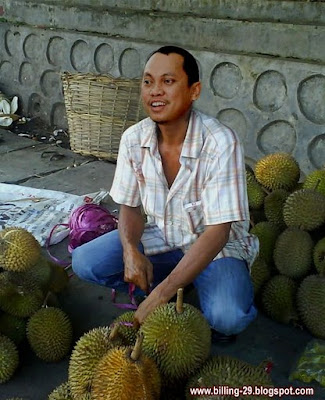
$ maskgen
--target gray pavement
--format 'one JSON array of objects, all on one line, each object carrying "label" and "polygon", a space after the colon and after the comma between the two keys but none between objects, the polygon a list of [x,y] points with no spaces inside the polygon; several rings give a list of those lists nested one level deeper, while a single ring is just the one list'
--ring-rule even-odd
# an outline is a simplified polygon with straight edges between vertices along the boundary
[{"label": "gray pavement", "polygon": [[[69,150],[47,145],[24,138],[5,130],[0,130],[4,138],[0,143],[0,182],[18,184],[31,187],[55,190],[81,195],[97,191],[102,188],[109,190],[116,165],[112,163],[78,155]],[[243,332],[239,335],[236,342],[232,344],[220,344],[212,346],[212,354],[229,354],[256,365],[268,359],[273,362],[272,378],[275,386],[286,387],[292,385],[297,387],[312,386],[316,390],[313,399],[325,399],[325,390],[316,383],[311,385],[299,381],[289,382],[288,376],[305,346],[313,337],[307,332],[295,327],[278,324],[260,313],[255,321]],[[68,287],[59,297],[60,305],[70,316],[73,324],[75,340],[83,333],[95,327],[107,325],[122,312],[112,304],[109,289],[84,282],[73,276]],[[21,365],[11,380],[0,386],[0,400],[5,400],[11,397],[21,397],[25,400],[46,400],[49,393],[57,386],[67,380],[69,357],[58,363],[46,363],[36,358],[26,345],[20,349]],[[51,248],[52,254],[62,259],[68,259],[67,242],[66,240]],[[41,153],[55,149],[66,156],[58,160],[50,160]],[[194,290],[186,295],[186,301],[198,305],[196,295]],[[111,210],[117,207],[112,200],[107,199],[104,204]],[[120,301],[127,301],[126,295],[119,294]],[[302,399],[307,397],[292,397],[288,396],[284,399]]]}]

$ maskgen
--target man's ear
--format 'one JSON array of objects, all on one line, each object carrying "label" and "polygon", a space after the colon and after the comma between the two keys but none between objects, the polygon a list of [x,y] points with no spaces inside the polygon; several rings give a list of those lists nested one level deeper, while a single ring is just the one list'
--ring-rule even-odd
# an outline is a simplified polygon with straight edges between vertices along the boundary
[{"label": "man's ear", "polygon": [[191,89],[192,93],[191,96],[193,101],[197,100],[199,98],[201,91],[201,82],[195,82],[194,84],[193,82]]}]

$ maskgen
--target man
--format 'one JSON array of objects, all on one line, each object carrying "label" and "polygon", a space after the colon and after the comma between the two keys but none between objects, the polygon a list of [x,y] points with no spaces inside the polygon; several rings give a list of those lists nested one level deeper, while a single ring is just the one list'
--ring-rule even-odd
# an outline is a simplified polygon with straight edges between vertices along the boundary
[{"label": "man", "polygon": [[[114,201],[120,204],[119,228],[76,249],[73,253],[73,270],[83,279],[119,289],[125,289],[128,283],[133,283],[145,293],[151,292],[139,306],[135,314],[136,323],[141,324],[148,314],[161,304],[167,303],[176,293],[177,289],[193,283],[197,290],[201,309],[213,329],[220,338],[236,334],[243,330],[256,317],[256,310],[253,304],[253,290],[248,269],[258,252],[258,240],[248,233],[249,221],[243,155],[236,134],[216,120],[192,109],[193,102],[199,98],[201,87],[197,63],[192,55],[185,50],[174,46],[165,46],[153,53],[145,65],[141,91],[143,105],[149,117],[128,129],[122,136],[114,180],[110,193]],[[141,206],[148,217],[145,225]]]}]

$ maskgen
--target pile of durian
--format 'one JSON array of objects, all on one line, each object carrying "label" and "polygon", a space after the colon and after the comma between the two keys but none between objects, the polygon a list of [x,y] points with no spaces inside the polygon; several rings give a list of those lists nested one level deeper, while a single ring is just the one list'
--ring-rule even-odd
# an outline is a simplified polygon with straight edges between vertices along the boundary
[{"label": "pile of durian", "polygon": [[0,384],[8,381],[14,374],[20,363],[20,346],[27,342],[38,357],[47,362],[59,361],[70,352],[72,343],[72,327],[68,316],[59,308],[56,294],[65,288],[68,283],[68,275],[65,269],[42,256],[40,244],[31,233],[20,227],[11,227],[0,230],[0,378]]},{"label": "pile of durian", "polygon": [[[114,320],[110,326],[94,328],[80,337],[73,348],[69,363],[68,380],[52,391],[47,400],[160,400],[203,399],[208,400],[216,397],[204,396],[191,396],[188,388],[199,387],[210,387],[214,385],[226,385],[230,387],[241,387],[245,385],[255,385],[272,386],[272,382],[265,365],[254,366],[235,358],[220,355],[211,357],[211,331],[208,323],[199,310],[190,304],[183,303],[183,292],[180,288],[176,301],[157,307],[145,320],[138,331],[133,325],[134,311],[127,311]],[[233,398],[232,396],[224,395],[217,398],[223,400]],[[254,399],[266,399],[263,395]],[[254,398],[247,396],[247,400]]]},{"label": "pile of durian", "polygon": [[256,235],[260,242],[260,252],[252,267],[251,274],[254,286],[256,303],[271,318],[281,323],[292,323],[296,326],[305,327],[313,335],[318,338],[325,339],[325,184],[325,169],[315,170],[301,179],[302,174],[298,162],[290,155],[286,153],[274,153],[266,156],[257,161],[253,168],[246,166],[247,189],[251,219],[251,227],[250,232]]}]

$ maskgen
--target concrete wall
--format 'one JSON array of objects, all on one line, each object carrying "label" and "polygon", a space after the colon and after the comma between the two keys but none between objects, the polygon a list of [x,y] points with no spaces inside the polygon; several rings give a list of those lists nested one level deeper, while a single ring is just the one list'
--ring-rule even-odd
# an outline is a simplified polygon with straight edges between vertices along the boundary
[{"label": "concrete wall", "polygon": [[10,95],[18,94],[25,114],[39,116],[53,126],[66,128],[67,124],[60,75],[63,71],[79,72],[108,73],[116,76],[139,77],[147,56],[160,45],[173,44],[185,47],[192,52],[199,62],[204,89],[201,98],[197,103],[197,108],[217,117],[223,122],[236,130],[243,141],[248,163],[276,150],[291,152],[298,160],[302,169],[306,173],[325,164],[325,2],[249,0],[131,0],[100,0],[96,1],[76,0],[38,1],[0,0],[0,90]]}]

